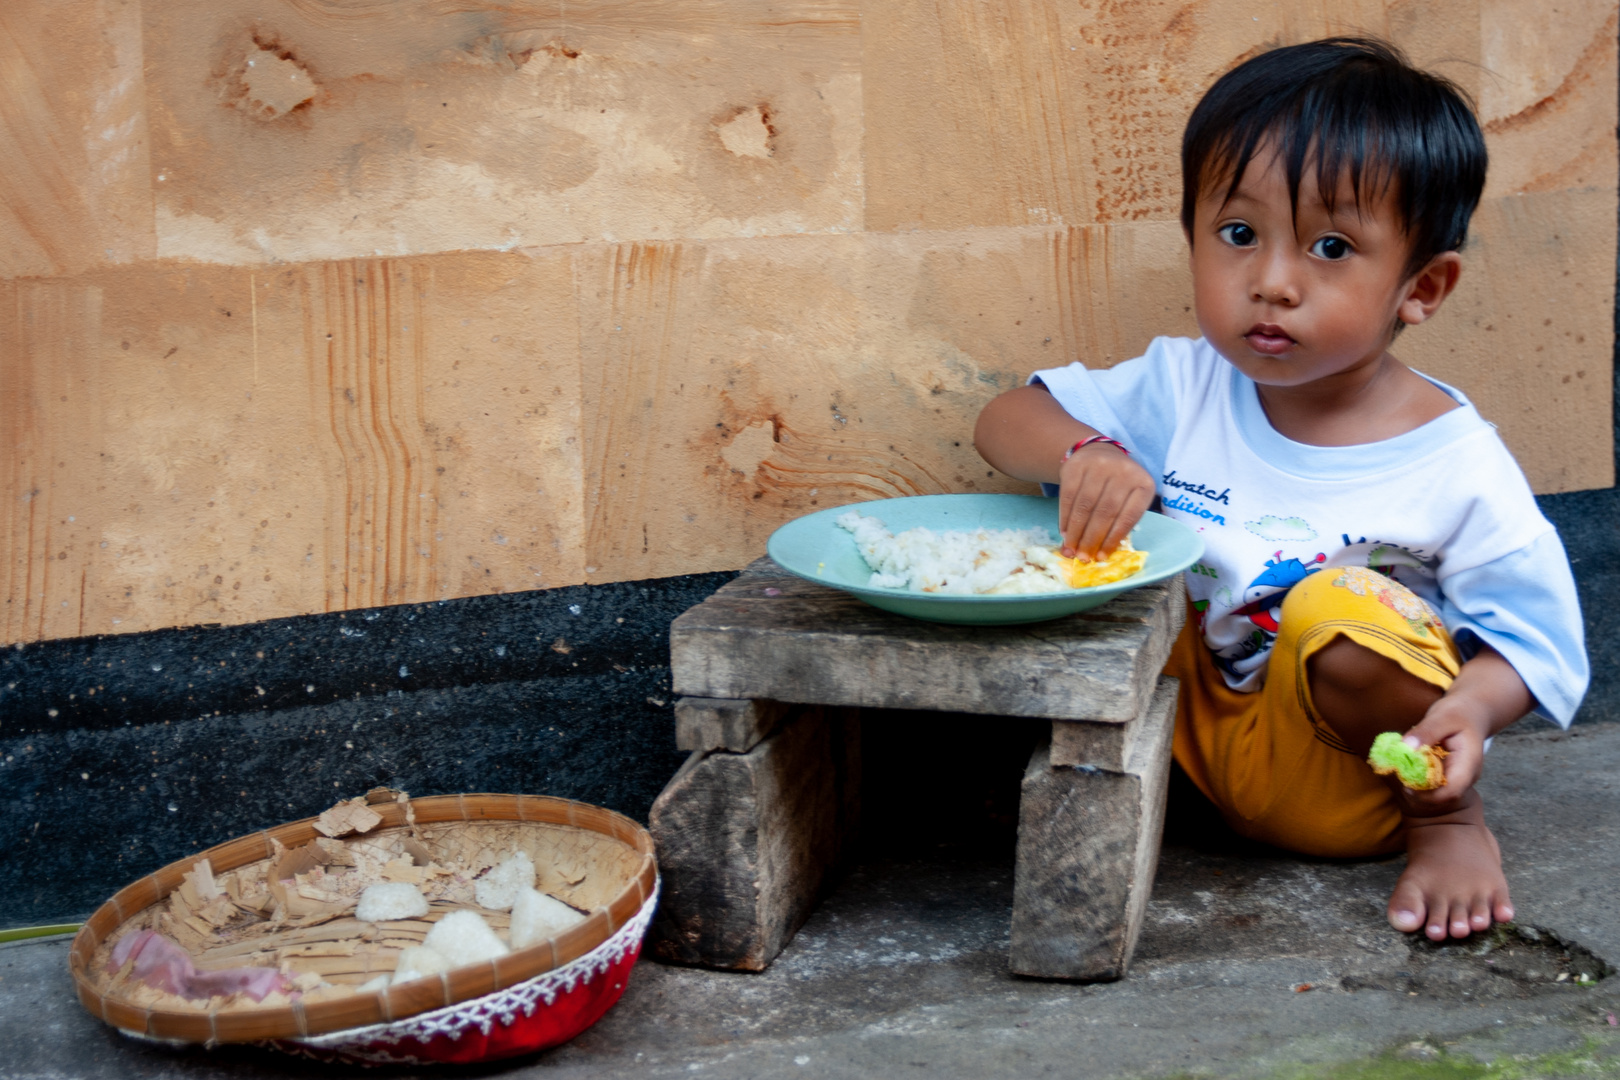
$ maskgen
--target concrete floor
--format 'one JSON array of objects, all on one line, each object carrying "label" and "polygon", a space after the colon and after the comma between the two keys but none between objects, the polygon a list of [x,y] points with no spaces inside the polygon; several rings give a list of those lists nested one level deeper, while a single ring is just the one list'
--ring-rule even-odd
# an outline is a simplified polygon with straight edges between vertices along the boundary
[{"label": "concrete floor", "polygon": [[[1561,735],[1543,727],[1499,738],[1482,789],[1503,849],[1522,925],[1540,930],[1438,948],[1400,936],[1385,925],[1382,906],[1402,862],[1326,863],[1246,850],[1190,828],[1186,813],[1164,853],[1148,919],[1129,978],[1114,984],[1078,985],[1014,979],[1005,971],[1012,851],[1004,844],[871,852],[819,909],[768,973],[749,976],[640,964],[624,999],[601,1023],[572,1043],[530,1059],[460,1074],[523,1077],[868,1077],[1477,1076],[1479,1060],[1497,1063],[1490,1076],[1620,1076],[1620,944],[1620,724],[1595,724]],[[66,941],[0,948],[0,1078],[267,1077],[348,1074],[256,1049],[168,1052],[128,1043],[81,1011],[65,974]],[[1590,988],[1573,984],[1582,973],[1600,980]]]}]

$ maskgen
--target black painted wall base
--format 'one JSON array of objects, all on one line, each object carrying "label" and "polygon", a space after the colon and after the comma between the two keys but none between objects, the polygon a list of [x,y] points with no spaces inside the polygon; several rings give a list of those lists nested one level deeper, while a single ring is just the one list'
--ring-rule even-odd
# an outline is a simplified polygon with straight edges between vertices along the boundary
[{"label": "black painted wall base", "polygon": [[[1587,649],[1592,668],[1592,684],[1576,718],[1577,723],[1620,719],[1620,487],[1538,497],[1542,511],[1557,528],[1573,565],[1585,626]],[[1617,363],[1617,390],[1620,390],[1620,363]],[[1620,409],[1620,393],[1615,400]]]},{"label": "black painted wall base", "polygon": [[[81,918],[123,884],[172,860],[258,828],[318,813],[336,800],[384,784],[422,795],[467,791],[514,791],[555,794],[604,805],[644,821],[652,801],[685,757],[674,746],[667,640],[670,621],[733,576],[710,574],[285,619],[235,627],[195,628],[52,642],[0,651],[0,860],[13,887],[0,893],[0,927]],[[1620,718],[1620,490],[1543,497],[1542,509],[1558,526],[1575,564],[1596,678],[1578,722]]]}]

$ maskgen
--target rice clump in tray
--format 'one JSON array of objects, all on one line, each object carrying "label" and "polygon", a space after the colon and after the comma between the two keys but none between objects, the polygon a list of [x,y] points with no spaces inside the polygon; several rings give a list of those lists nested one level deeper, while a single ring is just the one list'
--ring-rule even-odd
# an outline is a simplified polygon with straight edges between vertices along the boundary
[{"label": "rice clump in tray", "polygon": [[956,530],[938,531],[919,526],[893,535],[881,520],[850,511],[836,518],[836,524],[853,534],[860,554],[874,571],[868,586],[949,595],[1016,595],[1046,593],[1111,583],[1139,572],[1148,557],[1125,542],[1107,559],[1086,563],[1060,556],[1050,533],[1045,528]]}]

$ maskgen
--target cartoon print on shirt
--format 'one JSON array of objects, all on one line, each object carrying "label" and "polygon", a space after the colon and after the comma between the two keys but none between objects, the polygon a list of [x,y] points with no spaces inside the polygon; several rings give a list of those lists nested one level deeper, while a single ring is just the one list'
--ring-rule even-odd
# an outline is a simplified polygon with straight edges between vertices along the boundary
[{"label": "cartoon print on shirt", "polygon": [[1245,588],[1243,605],[1235,609],[1234,614],[1245,615],[1256,625],[1274,636],[1279,627],[1280,609],[1287,592],[1296,584],[1310,574],[1319,570],[1326,561],[1326,554],[1319,552],[1307,563],[1296,558],[1283,559],[1282,552],[1277,551],[1274,559],[1267,561],[1266,568]]},{"label": "cartoon print on shirt", "polygon": [[1278,632],[1282,603],[1292,587],[1322,568],[1327,554],[1319,552],[1306,563],[1296,558],[1284,559],[1280,550],[1267,562],[1265,568],[1244,590],[1242,605],[1233,610],[1231,614],[1247,617],[1254,628],[1246,638],[1218,652],[1215,657],[1217,665],[1233,676],[1241,677],[1263,664]]},{"label": "cartoon print on shirt", "polygon": [[1360,563],[1377,572],[1410,587],[1419,579],[1434,580],[1440,559],[1420,549],[1413,549],[1379,540],[1370,541],[1364,536],[1352,541],[1348,534],[1340,534],[1345,548],[1333,560],[1336,565],[1355,565]]},{"label": "cartoon print on shirt", "polygon": [[1274,515],[1265,515],[1257,520],[1244,523],[1247,530],[1266,540],[1279,543],[1288,542],[1305,542],[1315,539],[1318,535],[1317,530],[1305,520],[1299,517],[1282,518]]}]

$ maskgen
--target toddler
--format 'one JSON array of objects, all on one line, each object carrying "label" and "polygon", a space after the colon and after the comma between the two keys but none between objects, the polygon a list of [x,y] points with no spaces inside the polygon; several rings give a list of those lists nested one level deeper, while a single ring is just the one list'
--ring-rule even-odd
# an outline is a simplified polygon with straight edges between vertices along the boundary
[{"label": "toddler", "polygon": [[[1488,738],[1533,709],[1567,727],[1589,678],[1578,603],[1566,554],[1509,452],[1461,392],[1404,366],[1388,350],[1401,330],[1431,318],[1457,284],[1467,225],[1483,188],[1487,158],[1481,130],[1460,91],[1379,41],[1339,38],[1268,51],[1221,77],[1193,111],[1182,142],[1183,202],[1200,339],[1157,338],[1142,357],[1099,371],[1076,364],[1033,374],[1028,385],[996,397],[979,416],[974,441],[990,465],[1056,493],[1065,553],[1088,559],[1113,551],[1157,496],[1166,514],[1200,533],[1207,550],[1187,576],[1191,613],[1165,672],[1181,680],[1174,759],[1240,834],[1311,855],[1345,857],[1407,851],[1408,863],[1387,905],[1396,929],[1461,938],[1514,916],[1499,853],[1475,788]],[[1374,774],[1365,759],[1374,736],[1388,729],[1447,751],[1444,786],[1418,793]]]}]

